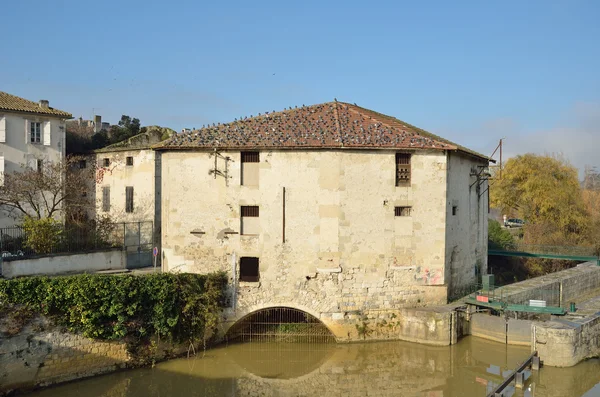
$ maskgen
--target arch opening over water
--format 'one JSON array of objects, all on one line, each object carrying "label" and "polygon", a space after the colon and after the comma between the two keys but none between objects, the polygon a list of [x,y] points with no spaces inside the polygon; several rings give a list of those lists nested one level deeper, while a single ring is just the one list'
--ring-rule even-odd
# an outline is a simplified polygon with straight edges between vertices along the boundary
[{"label": "arch opening over water", "polygon": [[229,342],[269,342],[274,341],[278,342],[299,343],[332,343],[336,342],[336,338],[326,325],[313,315],[298,309],[287,307],[271,307],[258,310],[245,316],[234,324],[232,326],[225,335],[225,340]]}]

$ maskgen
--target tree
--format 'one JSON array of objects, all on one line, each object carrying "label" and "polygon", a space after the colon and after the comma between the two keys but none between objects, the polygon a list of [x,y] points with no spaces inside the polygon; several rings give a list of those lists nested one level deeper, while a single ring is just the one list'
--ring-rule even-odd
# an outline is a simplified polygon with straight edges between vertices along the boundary
[{"label": "tree", "polygon": [[526,219],[530,231],[535,224],[541,234],[552,234],[557,233],[568,240],[576,243],[579,236],[584,236],[587,225],[586,212],[576,169],[561,159],[555,157],[526,154],[509,159],[502,171],[502,179],[496,179],[491,187],[491,205],[501,209],[504,214],[514,214]]},{"label": "tree", "polygon": [[93,208],[94,204],[88,197],[87,193],[95,177],[95,164],[88,164],[83,168],[85,158],[77,156],[72,156],[61,162],[52,162],[42,159],[40,170],[24,166],[20,171],[4,174],[4,185],[0,187],[0,205],[9,212],[9,216],[14,218],[27,217],[34,219],[56,218],[61,215],[66,215],[68,211],[72,212],[83,211]]},{"label": "tree", "polygon": [[513,235],[508,230],[501,227],[500,223],[494,220],[490,220],[488,224],[488,238],[489,248],[494,249],[509,249],[513,248],[515,243]]}]

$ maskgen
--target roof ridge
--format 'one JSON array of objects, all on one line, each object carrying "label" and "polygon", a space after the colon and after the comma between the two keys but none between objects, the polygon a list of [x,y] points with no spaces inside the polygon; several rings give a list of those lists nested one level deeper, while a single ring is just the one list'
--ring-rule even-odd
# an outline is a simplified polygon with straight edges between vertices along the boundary
[{"label": "roof ridge", "polygon": [[2,91],[0,91],[0,110],[30,113],[44,115],[57,116],[67,118],[72,118],[72,114],[49,106],[47,107],[41,107],[39,103],[37,102]]}]

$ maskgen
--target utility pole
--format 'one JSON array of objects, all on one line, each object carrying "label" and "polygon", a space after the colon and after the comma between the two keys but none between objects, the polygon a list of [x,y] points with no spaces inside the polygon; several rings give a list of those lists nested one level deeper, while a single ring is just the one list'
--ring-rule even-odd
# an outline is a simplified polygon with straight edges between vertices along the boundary
[{"label": "utility pole", "polygon": [[499,163],[500,169],[499,176],[500,174],[500,179],[502,179],[502,166],[503,156],[502,158],[503,150],[503,139],[505,138],[501,138],[499,142]]}]

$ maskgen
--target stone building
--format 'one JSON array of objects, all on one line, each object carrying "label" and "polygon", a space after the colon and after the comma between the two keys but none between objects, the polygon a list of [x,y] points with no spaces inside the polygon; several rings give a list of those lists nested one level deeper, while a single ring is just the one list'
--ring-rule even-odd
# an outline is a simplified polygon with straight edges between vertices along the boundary
[{"label": "stone building", "polygon": [[235,320],[262,308],[282,306],[300,309],[322,320],[339,339],[353,338],[357,317],[377,317],[400,308],[443,304],[476,282],[478,274],[487,272],[487,181],[484,176],[489,163],[487,157],[396,119],[358,106],[338,101],[249,117],[177,135],[155,146],[160,165],[162,198],[156,222],[161,226],[161,253],[163,270],[175,272],[204,272],[220,270],[227,271],[233,282],[230,319]]},{"label": "stone building", "polygon": [[[50,107],[48,99],[35,102],[0,91],[0,184],[4,183],[4,174],[21,170],[23,166],[43,171],[44,162],[58,162],[63,161],[65,154],[65,122],[72,117],[69,113]],[[10,226],[19,223],[19,214],[6,208],[0,208],[0,227]]]}]

